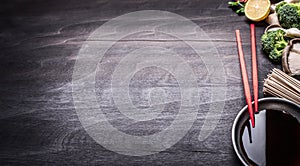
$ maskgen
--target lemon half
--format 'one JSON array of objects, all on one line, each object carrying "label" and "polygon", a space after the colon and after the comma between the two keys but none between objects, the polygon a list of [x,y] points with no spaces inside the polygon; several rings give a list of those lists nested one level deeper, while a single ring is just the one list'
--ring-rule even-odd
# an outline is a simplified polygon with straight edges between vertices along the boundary
[{"label": "lemon half", "polygon": [[261,21],[267,18],[270,12],[270,7],[271,5],[270,0],[248,0],[245,6],[245,14],[247,18],[253,21]]}]

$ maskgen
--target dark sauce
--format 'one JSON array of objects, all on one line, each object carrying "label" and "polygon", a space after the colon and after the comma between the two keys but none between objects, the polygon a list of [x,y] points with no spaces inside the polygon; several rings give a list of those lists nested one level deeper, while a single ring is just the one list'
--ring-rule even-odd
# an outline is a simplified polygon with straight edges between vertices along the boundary
[{"label": "dark sauce", "polygon": [[289,114],[282,111],[267,110],[263,110],[256,114],[255,115],[255,128],[252,129],[250,119],[245,123],[242,128],[242,134],[241,139],[243,152],[249,162],[253,165],[288,166],[290,165],[295,166],[300,166],[300,125],[296,118]]}]

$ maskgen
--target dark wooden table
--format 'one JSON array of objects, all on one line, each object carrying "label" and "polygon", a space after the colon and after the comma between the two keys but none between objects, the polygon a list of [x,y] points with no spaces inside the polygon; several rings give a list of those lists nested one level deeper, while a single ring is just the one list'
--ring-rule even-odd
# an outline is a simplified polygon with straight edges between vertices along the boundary
[{"label": "dark wooden table", "polygon": [[[241,165],[233,149],[231,141],[231,127],[234,119],[240,109],[246,104],[242,85],[234,33],[235,28],[241,30],[245,55],[248,71],[251,71],[251,65],[249,29],[249,22],[242,16],[238,16],[227,7],[227,0],[183,0],[179,1],[165,0],[142,1],[134,0],[115,1],[101,0],[86,0],[82,1],[66,0],[3,0],[0,4],[0,152],[0,165],[159,165]],[[147,156],[136,156],[124,155],[105,148],[94,140],[83,127],[76,112],[72,90],[72,77],[76,60],[81,48],[88,39],[92,32],[111,19],[128,13],[143,10],[153,10],[168,11],[182,16],[194,22],[206,33],[209,38],[192,41],[201,46],[212,44],[217,50],[221,63],[214,68],[223,67],[226,80],[218,83],[211,82],[208,72],[200,59],[194,56],[186,46],[160,35],[149,32],[118,41],[99,64],[100,68],[96,75],[95,84],[97,99],[102,107],[111,123],[121,131],[130,135],[141,136],[155,134],[167,128],[172,122],[180,106],[179,101],[170,102],[164,101],[160,104],[165,105],[165,112],[162,117],[152,121],[133,122],[120,115],[114,105],[108,92],[111,79],[111,72],[122,55],[142,46],[159,46],[173,49],[189,61],[201,87],[198,113],[193,124],[184,137],[172,146],[166,149]],[[150,67],[135,73],[130,82],[129,95],[134,106],[141,109],[149,107],[151,88],[159,87],[167,90],[168,101],[180,97],[180,89],[175,78],[166,71]],[[258,43],[259,96],[263,98],[262,89],[262,83],[270,69],[275,67],[261,51],[261,47]],[[199,141],[198,137],[205,120],[217,122],[206,139]],[[212,98],[210,88],[216,86],[227,90],[224,100],[216,101]],[[225,105],[221,113],[212,113],[208,116],[210,106],[222,101]],[[257,44],[267,24],[259,23],[257,27]],[[208,52],[211,47],[206,47]]]}]

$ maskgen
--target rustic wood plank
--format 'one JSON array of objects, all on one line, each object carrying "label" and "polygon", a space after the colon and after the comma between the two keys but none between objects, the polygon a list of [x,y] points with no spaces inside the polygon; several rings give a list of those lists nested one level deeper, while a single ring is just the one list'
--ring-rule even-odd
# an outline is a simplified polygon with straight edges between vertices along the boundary
[{"label": "rustic wood plank", "polygon": [[[247,66],[250,72],[250,43],[248,23],[244,17],[238,17],[228,8],[226,0],[209,0],[157,1],[137,1],[133,0],[117,1],[98,0],[76,1],[61,0],[56,1],[14,0],[12,1],[2,1],[0,7],[0,50],[0,120],[0,165],[7,165],[161,165],[240,165],[231,145],[231,126],[237,112],[245,105],[234,36],[234,29],[241,29]],[[77,54],[84,42],[89,42],[88,37],[92,32],[104,23],[115,17],[138,10],[165,10],[179,14],[193,21],[202,28],[209,38],[191,41],[202,46],[209,46],[208,42],[212,42],[219,54],[225,70],[226,83],[212,84],[202,60],[195,58],[190,50],[180,44],[178,40],[162,36],[153,39],[153,33],[144,34],[119,41],[117,46],[107,56],[106,60],[111,61],[103,64],[103,69],[109,69],[113,63],[117,63],[118,56],[123,56],[122,52],[130,50],[130,46],[162,46],[171,48],[176,51],[181,51],[189,61],[197,76],[201,94],[200,110],[198,112],[197,119],[185,137],[172,147],[164,151],[153,155],[140,157],[126,156],[107,150],[92,139],[82,127],[75,110],[72,95],[72,74]],[[110,76],[100,72],[97,76],[96,90],[101,106],[105,108],[111,121],[123,131],[138,135],[154,133],[163,129],[172,121],[176,112],[170,109],[162,120],[135,126],[125,121],[120,114],[116,114],[109,95],[103,95],[111,90],[105,85],[109,84]],[[159,86],[170,91],[169,99],[159,104],[166,104],[168,100],[178,99],[178,85],[175,79],[158,69],[153,68],[146,71],[138,73],[131,84],[131,96],[136,105],[142,107],[148,107],[150,99],[145,96],[155,87]],[[201,142],[197,139],[210,105],[217,102],[209,99],[209,91],[211,87],[226,88],[225,108],[215,129],[209,137]],[[260,92],[261,98],[262,81],[271,68],[275,67],[261,51],[258,43],[258,56]],[[257,41],[263,32],[265,24],[261,23],[257,28]],[[167,108],[178,108],[178,103],[172,101]],[[220,115],[212,114],[208,120],[215,120]],[[145,73],[150,77],[142,77]],[[141,89],[146,92],[141,94]]]}]

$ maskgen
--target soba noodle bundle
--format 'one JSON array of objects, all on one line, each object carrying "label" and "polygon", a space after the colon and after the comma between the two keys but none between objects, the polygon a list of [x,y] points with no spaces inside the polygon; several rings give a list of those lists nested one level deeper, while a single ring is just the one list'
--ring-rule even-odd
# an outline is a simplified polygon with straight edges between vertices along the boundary
[{"label": "soba noodle bundle", "polygon": [[263,90],[264,94],[268,94],[274,96],[284,98],[292,101],[298,104],[300,104],[300,81],[286,74],[280,70],[278,69],[273,69],[271,73],[268,76],[266,80],[265,78]]}]

